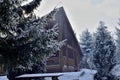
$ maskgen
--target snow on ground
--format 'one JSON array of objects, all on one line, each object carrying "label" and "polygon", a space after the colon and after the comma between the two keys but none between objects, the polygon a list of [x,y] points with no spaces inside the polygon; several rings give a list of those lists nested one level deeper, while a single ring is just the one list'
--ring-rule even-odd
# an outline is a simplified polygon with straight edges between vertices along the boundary
[{"label": "snow on ground", "polygon": [[[93,80],[93,78],[94,74],[98,71],[94,70],[84,69],[82,69],[78,72],[65,72],[61,74],[63,74],[63,75],[59,77],[59,80]],[[0,80],[9,80],[5,77],[7,76],[2,76],[1,78],[0,76]],[[51,80],[51,78],[47,78],[44,80]],[[58,73],[59,74],[60,74],[62,73]],[[50,75],[51,75],[51,74],[50,73]],[[56,74],[57,74],[57,73],[56,73]]]},{"label": "snow on ground", "polygon": [[[63,76],[61,76],[60,75],[59,80],[95,80],[93,78],[95,73],[98,71],[95,70],[83,69],[78,72],[67,72],[63,73]],[[50,78],[46,78],[46,80],[52,80]]]},{"label": "snow on ground", "polygon": [[0,80],[8,80],[6,76],[0,76]]}]

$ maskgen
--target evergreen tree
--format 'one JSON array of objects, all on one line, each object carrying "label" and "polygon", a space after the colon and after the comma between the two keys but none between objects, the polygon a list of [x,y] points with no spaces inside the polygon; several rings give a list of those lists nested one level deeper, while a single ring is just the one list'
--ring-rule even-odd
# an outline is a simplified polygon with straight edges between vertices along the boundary
[{"label": "evergreen tree", "polygon": [[[46,61],[50,56],[61,48],[64,42],[56,40],[56,38],[58,35],[58,30],[57,25],[54,25],[52,28],[48,29],[48,24],[52,19],[52,18],[56,12],[56,9],[55,9],[49,14],[41,18],[35,16],[33,10],[38,7],[39,3],[40,5],[41,0],[34,0],[27,4],[22,6],[21,3],[27,0],[4,0],[0,1],[0,54],[3,57],[7,73],[8,73],[9,80],[16,80],[13,78],[17,75],[23,74],[24,73],[28,73],[32,72],[33,73],[44,72],[45,64]],[[25,17],[25,15],[28,15],[28,17]],[[42,72],[41,70],[42,68]]]},{"label": "evergreen tree", "polygon": [[108,80],[112,80],[114,79],[110,79],[110,72],[115,63],[113,61],[114,56],[116,47],[115,46],[113,39],[110,34],[110,32],[108,32],[107,28],[104,24],[104,22],[100,22],[100,26],[97,28],[97,32],[95,34],[94,50],[94,63],[98,72],[96,77],[97,79],[98,80],[103,80],[103,79]]},{"label": "evergreen tree", "polygon": [[[116,37],[117,35],[116,42],[116,51],[115,60],[117,64],[120,64],[120,28],[118,27],[116,27]],[[118,25],[120,26],[120,18],[119,21]]]},{"label": "evergreen tree", "polygon": [[88,30],[87,30],[83,31],[83,32],[80,39],[80,44],[82,49],[83,57],[81,63],[81,67],[84,68],[93,68],[92,60],[93,54],[93,41],[92,36]]}]

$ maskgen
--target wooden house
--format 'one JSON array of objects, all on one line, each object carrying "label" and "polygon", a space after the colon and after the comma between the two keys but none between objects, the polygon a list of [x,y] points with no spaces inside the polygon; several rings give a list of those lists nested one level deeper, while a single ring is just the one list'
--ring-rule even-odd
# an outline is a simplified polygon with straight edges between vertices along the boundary
[{"label": "wooden house", "polygon": [[58,72],[71,71],[75,71],[79,70],[80,62],[82,55],[82,53],[78,42],[76,38],[75,34],[69,21],[66,15],[65,11],[63,7],[59,7],[57,12],[52,23],[51,22],[50,26],[54,24],[54,25],[57,24],[58,24],[59,30],[59,34],[58,39],[61,41],[66,39],[65,45],[62,47],[61,51],[57,52],[55,56],[52,56],[52,57],[48,59],[47,64],[47,72]]}]

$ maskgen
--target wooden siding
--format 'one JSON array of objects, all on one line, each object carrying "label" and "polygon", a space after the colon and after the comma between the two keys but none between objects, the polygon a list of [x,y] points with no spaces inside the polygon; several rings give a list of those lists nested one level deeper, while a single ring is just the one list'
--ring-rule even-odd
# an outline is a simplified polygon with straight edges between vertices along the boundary
[{"label": "wooden siding", "polygon": [[[65,45],[64,45],[59,53],[59,57],[57,57],[59,62],[60,63],[56,65],[60,67],[57,68],[57,72],[60,71],[58,72],[69,71],[74,71],[79,70],[80,62],[82,55],[80,47],[75,35],[70,23],[63,8],[64,7],[60,7],[59,9],[58,7],[58,11],[55,16],[54,21],[49,24],[53,24],[49,26],[52,26],[57,23],[59,28],[59,34],[58,39],[61,41],[66,39],[67,40]],[[55,71],[51,65],[54,65],[52,64],[50,65],[48,65],[47,70],[49,72],[56,72],[56,68]],[[49,63],[49,60],[52,60],[54,61],[57,60],[51,57],[48,61]]]}]

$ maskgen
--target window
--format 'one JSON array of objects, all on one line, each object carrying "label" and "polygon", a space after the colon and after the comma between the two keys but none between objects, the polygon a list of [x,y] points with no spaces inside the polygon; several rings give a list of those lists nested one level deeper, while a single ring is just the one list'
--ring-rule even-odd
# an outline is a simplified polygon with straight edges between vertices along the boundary
[{"label": "window", "polygon": [[47,63],[47,65],[58,65],[60,63],[56,60],[48,60]]},{"label": "window", "polygon": [[68,48],[68,57],[73,59],[74,58],[74,54],[72,49]]},{"label": "window", "polygon": [[67,51],[67,47],[65,46],[63,46],[62,49],[63,56],[66,56]]}]

